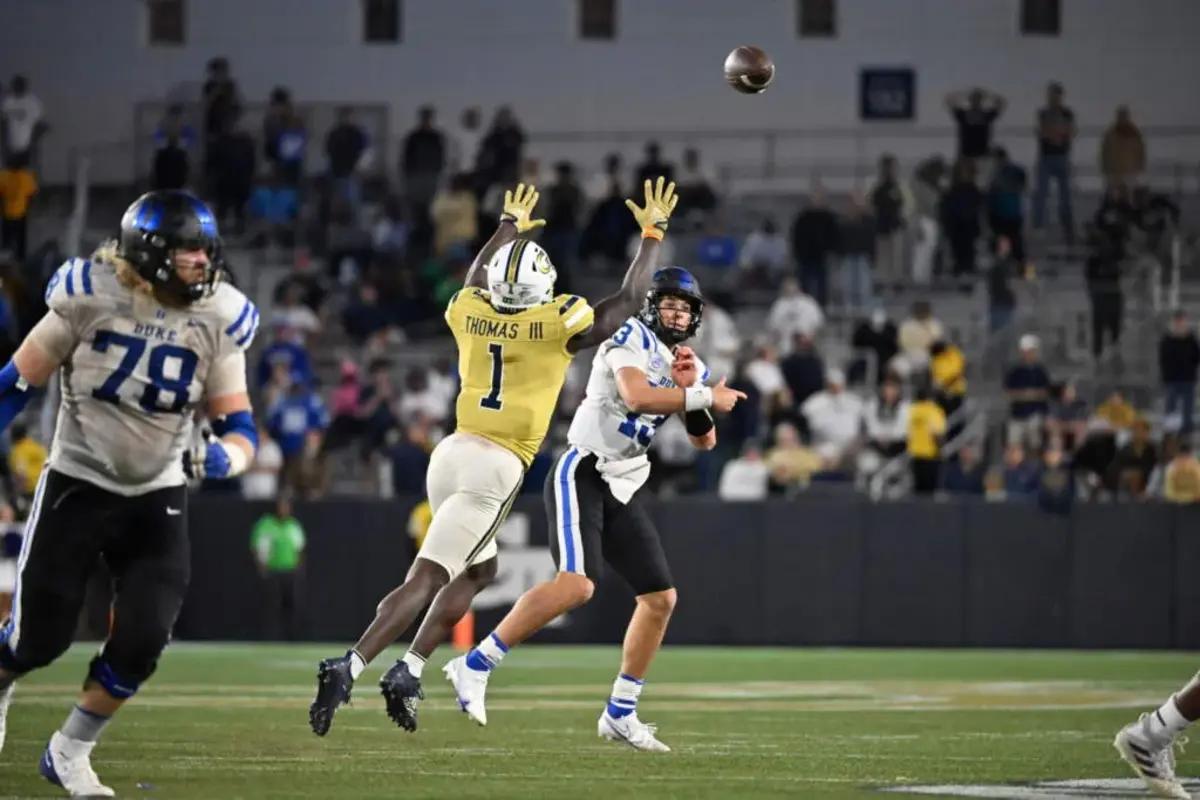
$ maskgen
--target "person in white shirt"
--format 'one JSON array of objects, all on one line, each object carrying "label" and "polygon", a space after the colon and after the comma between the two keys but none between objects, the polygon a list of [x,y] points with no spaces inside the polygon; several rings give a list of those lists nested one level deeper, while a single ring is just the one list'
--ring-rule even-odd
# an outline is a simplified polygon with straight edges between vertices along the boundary
[{"label": "person in white shirt", "polygon": [[16,75],[11,80],[9,93],[0,102],[0,118],[3,122],[9,158],[17,159],[24,165],[28,164],[32,149],[36,142],[37,137],[43,128],[43,106],[39,99],[29,91],[27,78],[22,75]]},{"label": "person in white shirt", "polygon": [[930,357],[929,350],[934,342],[944,338],[944,327],[932,314],[930,304],[926,301],[919,301],[913,304],[912,315],[901,324],[898,334],[898,342],[901,354],[905,357],[909,373],[924,371],[928,368]]},{"label": "person in white shirt", "polygon": [[[590,177],[586,184],[585,191],[588,198],[593,204],[601,202],[615,193],[623,196],[623,166],[621,156],[617,153],[611,153],[605,156],[602,169]],[[669,263],[661,259],[659,263]]]},{"label": "person in white shirt", "polygon": [[787,239],[778,231],[774,220],[768,217],[763,220],[759,228],[751,232],[747,237],[739,256],[739,266],[745,272],[772,285],[776,285],[790,266],[790,256]]},{"label": "person in white shirt", "polygon": [[784,350],[784,355],[788,355],[795,334],[800,333],[814,340],[824,323],[824,315],[816,300],[804,292],[795,278],[788,278],[781,284],[781,294],[772,305],[767,320],[767,327]]},{"label": "person in white shirt", "polygon": [[709,367],[715,375],[732,377],[736,369],[736,363],[741,347],[741,341],[733,316],[725,309],[731,306],[732,296],[727,293],[714,293],[712,298],[706,306],[704,324],[700,329],[696,344],[697,351],[704,354]]},{"label": "person in white shirt", "polygon": [[308,338],[321,330],[321,323],[315,312],[301,301],[305,290],[297,283],[292,282],[286,286],[278,303],[272,311],[271,322],[273,328],[285,330],[295,336],[298,344],[305,344]]},{"label": "person in white shirt", "polygon": [[480,143],[483,134],[481,126],[481,111],[476,105],[463,109],[457,129],[450,136],[450,174],[474,172]]},{"label": "person in white shirt", "polygon": [[908,432],[909,403],[902,395],[900,382],[888,377],[881,386],[879,392],[866,403],[863,414],[863,418],[867,447],[860,452],[858,459],[858,472],[863,475],[870,475],[877,471],[887,459],[893,458],[905,452]]},{"label": "person in white shirt", "polygon": [[859,440],[862,422],[863,402],[858,396],[846,391],[844,373],[837,369],[829,369],[826,375],[826,389],[811,396],[803,405],[801,410],[808,424],[814,447],[829,464],[838,465],[854,450]]},{"label": "person in white shirt", "polygon": [[414,368],[407,373],[405,383],[404,392],[399,401],[397,409],[401,424],[407,425],[418,418],[423,418],[436,425],[440,426],[449,414],[450,408],[442,391],[433,387],[430,383],[426,370],[422,368]]},{"label": "person in white shirt", "polygon": [[254,461],[242,478],[241,485],[243,497],[249,500],[272,500],[278,495],[279,476],[283,465],[283,457],[279,445],[271,438],[264,424],[260,422],[258,426],[260,443]]},{"label": "person in white shirt", "polygon": [[769,471],[758,445],[751,441],[744,446],[741,456],[726,463],[722,471],[718,488],[718,495],[722,501],[754,501],[766,499],[768,493]]}]

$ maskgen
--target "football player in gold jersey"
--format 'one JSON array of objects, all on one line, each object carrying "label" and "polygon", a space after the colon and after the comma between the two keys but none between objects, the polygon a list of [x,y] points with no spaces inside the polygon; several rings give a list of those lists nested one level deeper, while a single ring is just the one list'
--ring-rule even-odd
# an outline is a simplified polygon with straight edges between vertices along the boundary
[{"label": "football player in gold jersey", "polygon": [[407,629],[431,600],[435,601],[411,649],[384,676],[380,684],[390,718],[407,731],[416,730],[421,673],[427,658],[469,606],[471,598],[496,575],[495,534],[521,487],[525,471],[543,441],[573,354],[604,342],[641,306],[657,264],[658,248],[677,200],[674,184],[645,182],[645,206],[626,201],[642,231],[642,243],[618,291],[592,307],[580,296],[554,294],[555,269],[542,247],[520,236],[546,224],[531,216],[539,196],[533,186],[518,185],[515,192],[507,192],[499,227],[471,264],[464,286],[449,302],[445,316],[457,344],[462,385],[456,404],[458,429],[435,447],[427,473],[427,490],[434,516],[426,539],[402,586],[389,593],[378,605],[376,617],[347,655],[324,660],[319,665],[317,694],[310,708],[310,724],[315,734],[326,735],[337,707],[349,700],[353,683],[369,663]]}]

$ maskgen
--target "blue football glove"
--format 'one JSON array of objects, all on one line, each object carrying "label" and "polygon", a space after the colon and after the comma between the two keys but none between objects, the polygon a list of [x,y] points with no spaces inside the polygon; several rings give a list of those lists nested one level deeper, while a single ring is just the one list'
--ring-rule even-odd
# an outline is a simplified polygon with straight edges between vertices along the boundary
[{"label": "blue football glove", "polygon": [[203,441],[199,445],[184,454],[184,471],[189,479],[196,480],[207,478],[219,479],[228,477],[231,469],[231,461],[223,443],[209,431],[202,432]]}]

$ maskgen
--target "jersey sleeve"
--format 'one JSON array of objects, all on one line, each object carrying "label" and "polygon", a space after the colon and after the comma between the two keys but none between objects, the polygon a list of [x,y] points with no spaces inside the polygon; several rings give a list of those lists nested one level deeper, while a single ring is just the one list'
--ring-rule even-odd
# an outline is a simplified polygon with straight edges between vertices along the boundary
[{"label": "jersey sleeve", "polygon": [[447,324],[453,329],[454,325],[455,312],[458,301],[464,290],[459,290],[453,294],[447,304],[444,314],[444,318]]},{"label": "jersey sleeve", "polygon": [[562,336],[564,343],[576,335],[584,332],[592,327],[594,320],[594,311],[585,298],[574,295],[561,295],[555,301],[558,305],[559,318],[562,325]]},{"label": "jersey sleeve", "polygon": [[614,373],[629,366],[646,372],[652,346],[652,340],[648,331],[638,322],[631,318],[609,339],[601,347],[601,355]]},{"label": "jersey sleeve", "polygon": [[695,356],[695,361],[699,378],[699,383],[707,385],[712,377],[710,368],[708,366],[699,356]]},{"label": "jersey sleeve", "polygon": [[260,323],[260,313],[256,306],[239,290],[230,284],[222,283],[218,287],[214,298],[220,331],[219,332],[218,358],[223,358],[231,354],[247,351],[252,344]]},{"label": "jersey sleeve", "polygon": [[93,264],[89,260],[74,258],[66,261],[53,275],[47,285],[45,292],[45,302],[50,309],[65,321],[73,334],[77,337],[81,336],[96,305],[95,284],[93,280]]},{"label": "jersey sleeve", "polygon": [[218,360],[212,365],[207,379],[205,388],[206,394],[210,399],[223,396],[243,393],[247,393],[246,368],[245,352],[238,350]]}]

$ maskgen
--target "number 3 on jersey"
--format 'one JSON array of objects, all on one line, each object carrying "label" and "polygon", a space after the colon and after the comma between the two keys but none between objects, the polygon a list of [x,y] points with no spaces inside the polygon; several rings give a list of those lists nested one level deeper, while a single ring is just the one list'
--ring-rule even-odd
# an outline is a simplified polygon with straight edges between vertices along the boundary
[{"label": "number 3 on jersey", "polygon": [[487,345],[492,364],[491,377],[491,389],[489,394],[480,400],[480,406],[486,409],[499,411],[502,407],[501,393],[503,382],[503,344],[492,342]]},{"label": "number 3 on jersey", "polygon": [[[194,376],[199,357],[193,351],[174,345],[163,343],[151,349],[147,373],[149,381],[139,400],[140,407],[149,412],[180,413],[189,401],[189,387]],[[91,391],[94,398],[116,405],[120,403],[119,389],[132,374],[147,346],[146,340],[108,330],[98,330],[93,341],[93,350],[103,353],[114,347],[123,348],[125,353],[117,367],[101,386]],[[166,376],[166,366],[170,358],[178,363],[178,376],[174,378]],[[159,405],[160,394],[166,390],[174,395],[168,406]]]}]

